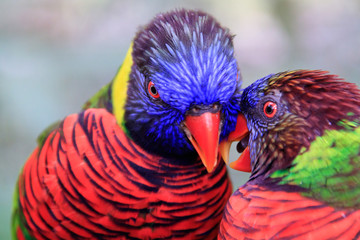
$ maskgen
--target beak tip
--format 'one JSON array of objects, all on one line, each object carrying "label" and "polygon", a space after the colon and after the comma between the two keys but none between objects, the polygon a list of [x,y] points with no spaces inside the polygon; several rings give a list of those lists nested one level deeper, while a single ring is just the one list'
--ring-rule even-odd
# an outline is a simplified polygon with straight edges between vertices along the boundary
[{"label": "beak tip", "polygon": [[210,173],[213,171],[213,168],[209,168],[211,169],[207,168],[207,172]]},{"label": "beak tip", "polygon": [[213,171],[217,164],[218,154],[218,149],[220,133],[220,112],[213,113],[211,112],[205,112],[200,115],[196,116],[190,115],[186,116],[185,121],[185,125],[188,132],[187,136],[193,146],[197,152],[203,164],[209,173]]},{"label": "beak tip", "polygon": [[200,158],[208,173],[209,173],[213,172],[217,165],[218,161],[218,160],[213,161],[213,163],[211,164],[208,163],[210,162],[204,161],[206,159]]},{"label": "beak tip", "polygon": [[206,167],[208,173],[214,172],[213,171],[215,168],[215,166],[211,166],[213,167]]},{"label": "beak tip", "polygon": [[235,161],[230,163],[230,165],[229,165],[232,169],[244,172],[251,172],[251,161],[250,157],[249,148],[247,147],[239,158]]}]

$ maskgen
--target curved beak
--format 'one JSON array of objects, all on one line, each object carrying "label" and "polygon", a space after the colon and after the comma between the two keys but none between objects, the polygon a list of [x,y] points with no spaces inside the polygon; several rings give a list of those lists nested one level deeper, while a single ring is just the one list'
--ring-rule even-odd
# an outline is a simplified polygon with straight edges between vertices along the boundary
[{"label": "curved beak", "polygon": [[[245,116],[243,114],[239,114],[237,119],[237,123],[234,131],[230,133],[227,139],[222,141],[219,146],[219,151],[226,164],[228,164],[229,162],[229,155],[230,149],[232,142],[236,141],[240,141],[244,138],[248,136],[249,132]],[[248,145],[236,161],[230,163],[230,166],[232,168],[236,170],[247,172],[251,172],[251,162],[249,149]]]},{"label": "curved beak", "polygon": [[204,112],[199,115],[187,115],[185,118],[185,124],[186,126],[185,131],[190,141],[198,153],[202,161],[208,172],[212,172],[217,164],[218,160],[218,151],[220,131],[219,129],[220,123],[220,112],[218,111],[214,113],[212,112]]}]

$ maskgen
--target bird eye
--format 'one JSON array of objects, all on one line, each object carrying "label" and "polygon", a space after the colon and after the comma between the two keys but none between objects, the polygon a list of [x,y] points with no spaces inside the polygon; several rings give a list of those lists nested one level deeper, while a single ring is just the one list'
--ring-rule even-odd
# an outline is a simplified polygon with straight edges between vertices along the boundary
[{"label": "bird eye", "polygon": [[154,98],[159,98],[160,96],[153,82],[151,80],[148,85],[148,91],[150,95]]},{"label": "bird eye", "polygon": [[277,111],[277,105],[276,103],[271,101],[268,101],[264,104],[263,111],[266,117],[271,118],[273,118],[275,115]]}]

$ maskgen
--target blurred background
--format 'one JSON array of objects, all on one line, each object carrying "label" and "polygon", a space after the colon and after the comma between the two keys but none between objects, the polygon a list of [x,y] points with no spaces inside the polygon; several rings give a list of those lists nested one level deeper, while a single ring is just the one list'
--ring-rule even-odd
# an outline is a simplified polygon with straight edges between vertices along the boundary
[{"label": "blurred background", "polygon": [[[10,220],[13,190],[18,173],[26,159],[36,145],[36,137],[46,126],[70,113],[78,112],[83,103],[101,87],[112,79],[121,63],[131,41],[139,26],[147,23],[156,13],[182,7],[202,10],[214,15],[222,25],[228,27],[235,36],[234,42],[237,58],[242,74],[244,87],[253,81],[268,74],[286,70],[303,68],[328,70],[352,82],[360,83],[360,0],[317,0],[295,0],[291,1],[279,0],[254,0],[250,1],[228,0],[151,0],[109,0],[97,1],[93,0],[59,1],[37,0],[0,0],[0,138],[0,239],[10,239]],[[231,171],[231,177],[236,188],[244,183],[248,175]],[[235,159],[237,155],[234,150],[231,158]]]}]

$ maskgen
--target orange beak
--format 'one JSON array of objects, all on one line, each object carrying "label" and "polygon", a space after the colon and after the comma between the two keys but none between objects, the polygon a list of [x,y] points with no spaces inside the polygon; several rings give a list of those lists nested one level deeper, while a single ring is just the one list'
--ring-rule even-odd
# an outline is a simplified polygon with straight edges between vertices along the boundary
[{"label": "orange beak", "polygon": [[185,117],[185,124],[188,131],[186,130],[187,136],[192,144],[199,155],[202,161],[208,172],[212,172],[217,164],[218,156],[219,139],[220,133],[219,129],[220,123],[220,112],[213,113],[211,112],[205,112],[199,115],[189,115]]},{"label": "orange beak", "polygon": [[[228,164],[229,162],[229,153],[232,142],[237,141],[239,141],[246,137],[249,133],[249,131],[247,127],[247,124],[246,119],[243,114],[239,114],[237,119],[237,123],[234,131],[229,134],[228,139],[221,142],[219,148],[220,153],[226,164]],[[247,172],[251,172],[251,162],[249,148],[247,146],[240,156],[236,161],[230,163],[230,166],[232,168],[236,170]]]}]

